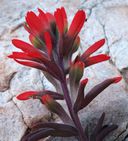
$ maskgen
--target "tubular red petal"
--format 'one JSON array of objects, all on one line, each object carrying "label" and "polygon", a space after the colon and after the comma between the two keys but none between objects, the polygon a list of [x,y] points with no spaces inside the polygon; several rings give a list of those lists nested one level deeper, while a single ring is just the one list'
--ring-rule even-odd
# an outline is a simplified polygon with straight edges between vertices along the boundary
[{"label": "tubular red petal", "polygon": [[52,42],[51,37],[49,33],[50,32],[45,32],[44,35],[45,42],[47,50],[49,56],[51,56],[52,52]]},{"label": "tubular red petal", "polygon": [[84,86],[87,84],[88,80],[87,78],[81,81],[81,85]]},{"label": "tubular red petal", "polygon": [[117,83],[122,80],[122,77],[117,77],[113,78],[114,83]]},{"label": "tubular red petal", "polygon": [[62,15],[64,24],[64,31],[66,31],[68,27],[68,24],[66,12],[63,6],[61,9],[61,11]]},{"label": "tubular red petal", "polygon": [[85,51],[81,57],[82,60],[85,60],[87,58],[93,53],[103,46],[105,42],[105,39],[102,39],[96,42]]},{"label": "tubular red petal", "polygon": [[21,52],[12,52],[14,53],[8,56],[9,58],[18,59],[22,59],[29,60],[33,60],[33,58],[29,56],[25,53]]},{"label": "tubular red petal", "polygon": [[30,11],[32,12],[28,12],[26,17],[26,21],[30,28],[35,34],[39,35],[42,31],[42,25],[40,19],[39,20],[38,16],[36,16],[34,12]]},{"label": "tubular red petal", "polygon": [[39,13],[39,16],[38,16],[41,22],[42,26],[42,27],[44,30],[43,31],[47,29],[49,25],[47,17],[45,13],[40,9],[38,9]]},{"label": "tubular red petal", "polygon": [[17,96],[16,98],[19,100],[27,100],[31,98],[31,96],[38,94],[38,91],[26,91],[28,92],[24,92]]},{"label": "tubular red petal", "polygon": [[23,41],[17,39],[13,39],[12,41],[13,45],[25,52],[29,54],[29,56],[41,59],[45,60],[43,59],[47,59],[41,51],[40,51],[36,48],[35,48],[31,45]]},{"label": "tubular red petal", "polygon": [[80,61],[78,61],[74,64],[73,64],[75,68],[82,69],[82,71],[84,67],[84,63]]},{"label": "tubular red petal", "polygon": [[55,23],[55,18],[51,13],[47,12],[46,15],[47,18],[49,23],[52,24],[50,23]]},{"label": "tubular red petal", "polygon": [[110,56],[103,54],[101,54],[99,55],[87,58],[84,62],[85,63],[85,67],[95,64],[101,62],[106,61],[110,59]]},{"label": "tubular red petal", "polygon": [[15,59],[14,59],[17,63],[27,66],[39,69],[45,71],[46,71],[46,68],[41,64],[37,62],[31,61],[22,61]]},{"label": "tubular red petal", "polygon": [[67,18],[66,12],[64,7],[61,7],[61,11],[64,19],[68,19]]},{"label": "tubular red petal", "polygon": [[55,11],[54,15],[55,17],[57,26],[60,33],[61,34],[63,34],[64,30],[64,22],[63,15],[61,11],[61,9],[57,9],[57,11]]},{"label": "tubular red petal", "polygon": [[15,39],[13,39],[12,42],[12,44],[23,51],[27,52],[34,47],[31,46],[31,45],[21,40]]},{"label": "tubular red petal", "polygon": [[83,25],[86,18],[85,12],[83,10],[79,10],[76,14],[75,17],[74,17],[70,27],[68,31],[68,35],[72,37],[76,37],[80,31]]}]

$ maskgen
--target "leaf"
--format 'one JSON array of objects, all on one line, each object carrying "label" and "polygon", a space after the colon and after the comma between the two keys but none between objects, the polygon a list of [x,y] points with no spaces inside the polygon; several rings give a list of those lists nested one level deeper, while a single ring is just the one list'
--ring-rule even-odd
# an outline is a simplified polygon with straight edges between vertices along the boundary
[{"label": "leaf", "polygon": [[72,125],[72,120],[71,119],[62,106],[49,95],[46,95],[42,96],[42,102],[48,109],[50,111],[58,115],[60,118],[64,123],[68,123]]},{"label": "leaf", "polygon": [[55,129],[47,128],[43,128],[45,129],[41,129],[34,131],[23,137],[21,141],[36,141],[43,138],[48,137],[54,130]]},{"label": "leaf", "polygon": [[59,130],[57,131],[61,130],[59,131],[63,130],[71,132],[74,134],[77,134],[77,129],[76,128],[72,126],[67,124],[57,123],[46,123],[40,122],[42,123],[39,123],[33,126],[32,129],[33,131],[41,128],[51,128],[55,130]]},{"label": "leaf", "polygon": [[76,128],[72,126],[63,124],[53,123],[40,123],[36,125],[32,128],[32,130],[29,134],[24,137],[23,137],[22,141],[36,141],[43,138],[50,136],[59,137],[65,137],[78,136],[78,134]]},{"label": "leaf", "polygon": [[103,122],[105,117],[105,113],[103,113],[100,118],[96,126],[96,127],[90,137],[90,141],[103,141],[108,134],[114,130],[118,128],[118,126],[116,125],[103,125]]},{"label": "leaf", "polygon": [[102,131],[103,126],[102,128],[103,124],[103,122],[105,117],[105,113],[103,113],[100,118],[93,132],[90,137],[91,141],[96,141],[96,139],[97,135],[101,132],[99,131]]},{"label": "leaf", "polygon": [[83,109],[85,107],[98,95],[106,88],[110,85],[114,83],[118,83],[122,78],[120,77],[116,77],[114,78],[108,79],[97,85],[90,90],[86,95],[83,101],[80,109]]},{"label": "leaf", "polygon": [[96,135],[101,131],[104,120],[105,116],[105,113],[103,113],[100,118],[95,129],[95,133]]},{"label": "leaf", "polygon": [[58,93],[62,93],[62,91],[59,81],[53,77],[53,76],[46,72],[43,72],[44,75],[47,79],[55,88]]},{"label": "leaf", "polygon": [[77,113],[81,105],[84,98],[84,89],[88,81],[88,79],[85,79],[81,81],[80,84],[78,91],[77,99],[76,100],[74,104],[74,111]]},{"label": "leaf", "polygon": [[47,72],[48,72],[58,80],[61,80],[63,76],[62,70],[61,70],[60,66],[55,63],[56,62],[50,61],[46,61],[48,62],[43,62],[43,63],[47,68]]},{"label": "leaf", "polygon": [[96,139],[96,141],[101,141],[110,133],[114,130],[118,128],[118,126],[116,125],[112,125],[108,126],[101,131],[98,135]]},{"label": "leaf", "polygon": [[74,95],[74,100],[77,95],[77,92],[79,84],[79,82],[83,75],[84,69],[84,63],[80,61],[77,62],[71,65],[69,73],[70,90],[71,94],[73,97]]}]

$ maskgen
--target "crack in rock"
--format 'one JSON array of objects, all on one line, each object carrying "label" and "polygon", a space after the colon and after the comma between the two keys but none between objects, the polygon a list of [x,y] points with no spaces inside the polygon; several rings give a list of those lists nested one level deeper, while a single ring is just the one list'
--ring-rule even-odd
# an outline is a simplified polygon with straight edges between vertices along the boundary
[{"label": "crack in rock", "polygon": [[13,101],[14,96],[11,100],[17,108],[21,114],[22,116],[23,121],[27,128],[28,128],[28,126],[24,119],[23,113],[22,112],[18,106],[17,107],[17,103],[15,103],[14,99]]}]

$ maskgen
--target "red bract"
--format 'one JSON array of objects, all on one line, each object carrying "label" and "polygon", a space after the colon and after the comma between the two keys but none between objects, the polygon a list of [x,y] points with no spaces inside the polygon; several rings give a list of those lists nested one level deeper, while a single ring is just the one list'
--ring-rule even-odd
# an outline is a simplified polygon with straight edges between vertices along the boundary
[{"label": "red bract", "polygon": [[53,99],[50,95],[46,94],[47,95],[42,96],[42,100],[43,104],[47,105],[53,103]]},{"label": "red bract", "polygon": [[45,90],[41,91],[28,91],[24,92],[17,96],[17,99],[22,100],[27,100],[31,98],[40,99],[42,99],[42,96],[48,95],[52,97],[53,99],[58,100],[63,100],[64,98],[62,94],[56,92]]},{"label": "red bract", "polygon": [[[26,17],[26,21],[25,28],[30,34],[29,38],[32,44],[32,45],[23,41],[17,39],[13,39],[12,41],[13,45],[22,50],[24,52],[15,52],[11,55],[9,57],[14,59],[17,62],[23,65],[36,68],[44,71],[47,72],[55,78],[59,80],[62,79],[62,71],[59,66],[63,61],[64,63],[64,70],[66,73],[70,66],[71,58],[73,53],[77,51],[78,48],[80,43],[80,39],[78,35],[83,25],[86,18],[85,12],[83,10],[79,10],[74,17],[68,30],[68,27],[67,16],[64,8],[63,7],[61,8],[56,10],[53,15],[50,13],[45,13],[40,9],[38,9],[39,13],[37,16],[34,12],[28,12]],[[102,46],[104,44],[105,40],[104,39],[97,42],[88,49],[84,54],[79,57],[81,61],[85,62],[85,67],[99,62],[108,60],[110,58],[106,55],[102,55],[90,57],[89,56]],[[53,64],[54,66],[54,70],[50,70],[53,69]]]}]

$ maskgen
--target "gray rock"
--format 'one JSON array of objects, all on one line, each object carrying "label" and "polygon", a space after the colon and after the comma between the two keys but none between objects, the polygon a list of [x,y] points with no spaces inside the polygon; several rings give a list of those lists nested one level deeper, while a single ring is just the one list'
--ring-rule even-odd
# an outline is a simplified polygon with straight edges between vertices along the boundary
[{"label": "gray rock", "polygon": [[[47,11],[53,12],[57,7],[64,6],[68,14],[69,23],[70,23],[75,13],[78,9],[84,9],[87,14],[87,21],[84,26],[80,34],[81,40],[81,47],[79,51],[81,53],[87,48],[95,42],[103,38],[106,38],[106,43],[102,49],[98,50],[95,54],[100,53],[108,53],[111,57],[111,61],[99,64],[86,69],[84,77],[89,77],[89,82],[85,91],[86,92],[90,90],[94,85],[110,77],[119,76],[121,72],[125,79],[118,84],[113,85],[108,88],[91,103],[89,105],[86,109],[80,112],[80,117],[84,126],[87,122],[90,126],[90,130],[92,130],[92,125],[95,125],[102,112],[106,112],[106,116],[105,123],[115,123],[119,125],[119,127],[117,131],[113,133],[110,137],[105,140],[110,141],[123,141],[128,133],[127,126],[128,108],[128,99],[127,90],[125,90],[125,87],[128,83],[128,70],[127,72],[128,64],[128,48],[127,50],[128,42],[128,27],[127,29],[128,21],[128,0],[93,0],[93,2],[88,0],[78,0],[74,1],[68,0],[52,0],[54,1],[48,0],[41,1],[39,0],[31,0],[31,3],[24,1],[20,1],[13,0],[8,3],[8,0],[1,0],[0,3],[1,14],[0,21],[1,28],[0,29],[0,40],[1,50],[0,54],[1,58],[0,60],[1,64],[0,69],[0,115],[0,130],[1,128],[0,139],[2,141],[19,141],[24,134],[27,128],[32,126],[35,122],[42,121],[46,121],[50,120],[51,116],[45,107],[37,100],[20,101],[16,99],[16,95],[28,90],[41,90],[46,89],[55,90],[53,86],[47,81],[40,71],[23,66],[16,63],[13,60],[7,59],[7,55],[9,55],[12,51],[18,49],[11,47],[11,38],[19,38],[28,41],[28,35],[23,26],[25,13],[29,10],[37,11],[37,6]],[[66,140],[64,141],[76,140],[72,138],[56,138],[52,141]],[[60,102],[63,106],[66,109],[65,103]]]},{"label": "gray rock", "polygon": [[24,134],[27,128],[27,126],[26,126],[22,117],[22,115],[18,108],[17,107],[13,102],[9,102],[1,106],[0,107],[0,140],[3,141],[20,141],[21,138]]}]

